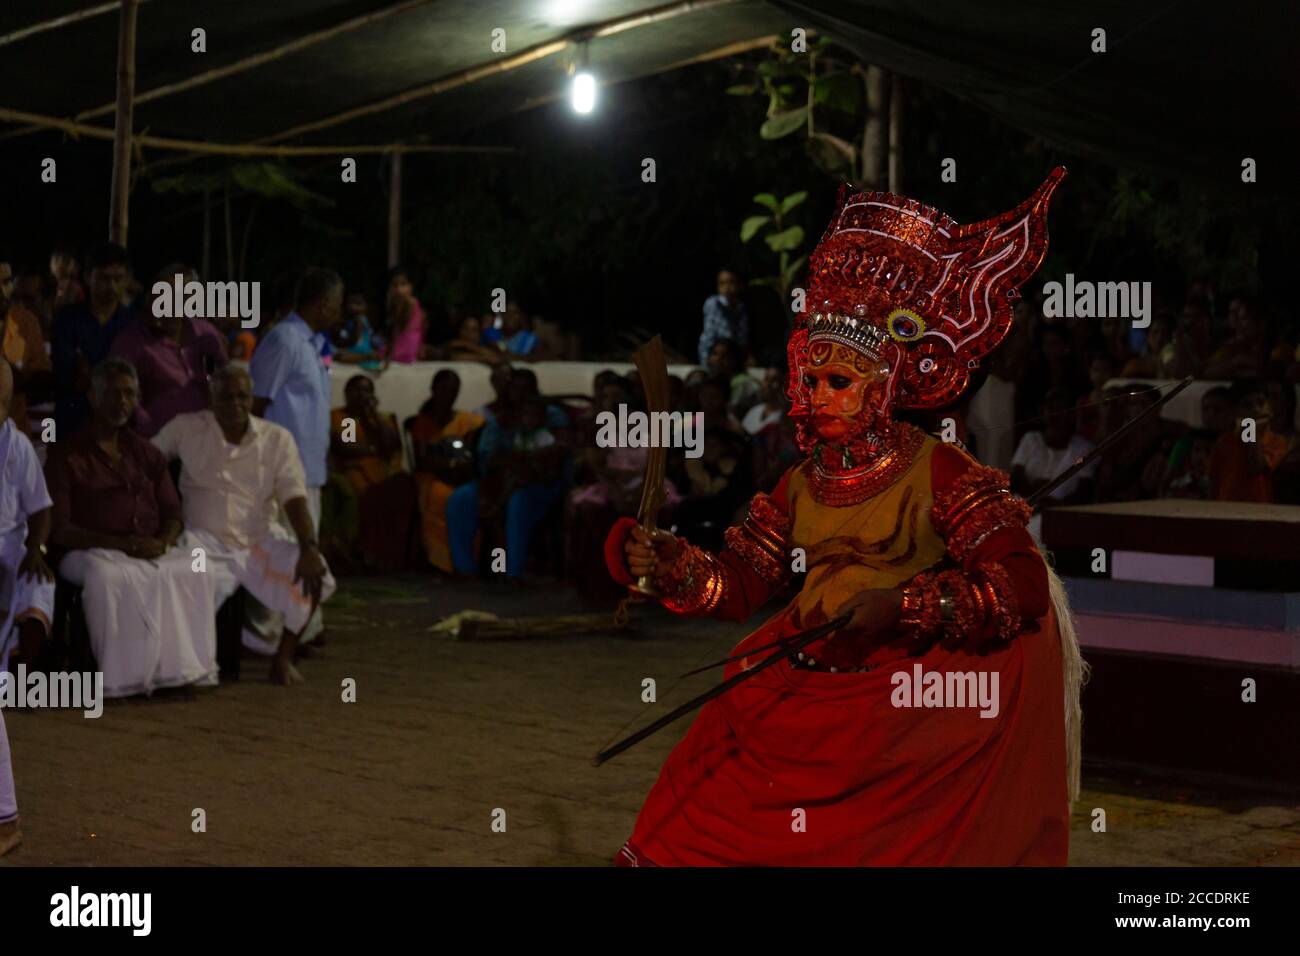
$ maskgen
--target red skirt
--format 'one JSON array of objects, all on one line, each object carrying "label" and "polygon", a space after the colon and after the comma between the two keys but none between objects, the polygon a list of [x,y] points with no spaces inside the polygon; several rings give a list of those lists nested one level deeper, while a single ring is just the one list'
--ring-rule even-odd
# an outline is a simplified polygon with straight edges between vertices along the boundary
[{"label": "red skirt", "polygon": [[[992,652],[980,655],[935,646],[926,653],[860,673],[831,673],[795,668],[784,660],[703,707],[686,737],[673,749],[639,815],[631,839],[615,860],[622,865],[781,865],[785,866],[938,865],[1066,865],[1068,850],[1068,807],[1065,760],[1064,699],[1060,644],[1051,612],[1033,630]],[[924,705],[927,698],[911,687],[919,663],[922,675],[943,674],[944,687],[971,686],[945,676],[950,672],[983,673],[989,700],[997,700],[996,716],[981,717],[981,706]],[[773,641],[786,625],[782,614],[738,645],[737,653]]]}]

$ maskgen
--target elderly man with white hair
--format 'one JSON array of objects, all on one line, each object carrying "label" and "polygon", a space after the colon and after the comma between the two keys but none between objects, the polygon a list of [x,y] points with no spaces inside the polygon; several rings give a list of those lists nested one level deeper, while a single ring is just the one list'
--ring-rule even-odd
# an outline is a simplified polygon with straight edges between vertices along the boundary
[{"label": "elderly man with white hair", "polygon": [[75,435],[56,444],[45,473],[53,503],[53,543],[66,553],[58,567],[64,578],[82,587],[82,602],[93,651],[104,678],[104,696],[118,697],[189,684],[217,683],[214,586],[181,541],[181,506],[161,452],[127,427],[138,401],[137,375],[128,361],[110,356],[92,370],[90,391],[91,421]]},{"label": "elderly man with white hair", "polygon": [[[256,610],[277,612],[275,616],[251,615],[245,628],[275,648],[270,675],[277,683],[298,683],[301,679],[292,663],[298,639],[320,601],[331,596],[336,586],[317,545],[300,455],[293,436],[285,427],[253,416],[253,385],[247,372],[237,366],[225,366],[210,377],[211,408],[174,417],[154,438],[155,444],[168,459],[179,459],[182,465],[180,481],[186,528],[186,544],[203,548],[203,558],[219,604],[241,586],[252,596]],[[293,529],[293,539],[275,519],[277,504]],[[282,619],[283,633],[265,633],[268,620],[278,631]]]},{"label": "elderly man with white hair", "polygon": [[[18,649],[23,660],[30,664],[43,637],[48,633],[54,597],[53,575],[43,559],[51,521],[51,502],[35,451],[30,441],[9,417],[13,394],[13,375],[8,362],[0,356],[0,681],[8,678],[3,673],[6,661],[13,650]],[[21,843],[15,787],[3,714],[0,710],[0,857]]]}]

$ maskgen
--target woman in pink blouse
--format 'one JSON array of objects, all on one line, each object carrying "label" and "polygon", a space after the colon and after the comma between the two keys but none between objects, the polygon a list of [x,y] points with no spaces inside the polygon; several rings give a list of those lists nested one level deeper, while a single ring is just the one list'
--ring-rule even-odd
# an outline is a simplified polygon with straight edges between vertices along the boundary
[{"label": "woman in pink blouse", "polygon": [[412,294],[412,285],[406,272],[399,267],[390,271],[387,298],[388,325],[391,344],[388,360],[403,363],[412,363],[425,358],[424,336],[426,321],[422,307]]}]

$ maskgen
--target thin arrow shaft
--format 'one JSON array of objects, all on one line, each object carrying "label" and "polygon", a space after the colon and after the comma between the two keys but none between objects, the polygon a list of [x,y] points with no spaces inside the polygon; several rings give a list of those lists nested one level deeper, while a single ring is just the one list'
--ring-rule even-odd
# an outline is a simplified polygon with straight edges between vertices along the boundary
[{"label": "thin arrow shaft", "polygon": [[785,647],[766,658],[754,667],[740,672],[707,691],[684,703],[667,714],[610,747],[599,752],[593,759],[593,765],[597,767],[711,700],[719,696],[787,656],[847,624],[851,618],[852,614],[846,614],[834,620],[807,631],[788,640]]}]

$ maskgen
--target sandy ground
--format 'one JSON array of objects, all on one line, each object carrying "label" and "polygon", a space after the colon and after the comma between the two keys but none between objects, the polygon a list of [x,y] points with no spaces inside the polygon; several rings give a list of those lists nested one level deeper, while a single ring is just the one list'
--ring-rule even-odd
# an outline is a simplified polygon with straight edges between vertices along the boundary
[{"label": "sandy ground", "polygon": [[[568,636],[524,642],[459,642],[426,631],[443,614],[472,607],[507,615],[584,611],[573,592],[550,585],[518,592],[503,585],[449,586],[422,576],[393,581],[353,581],[330,603],[330,643],[322,654],[300,665],[308,683],[288,690],[268,684],[263,661],[245,660],[243,681],[217,688],[111,703],[98,721],[67,711],[7,712],[26,843],[0,865],[606,865],[625,838],[662,761],[687,727],[685,721],[598,769],[589,762],[595,750],[713,682],[713,673],[676,684],[674,675],[722,655],[745,631],[739,626],[680,621],[651,610],[644,636]],[[1203,786],[1160,784],[1092,772],[1076,811],[1070,862],[1079,865],[1300,865],[1300,800],[1243,792],[1219,797]],[[641,680],[656,677],[660,704],[649,711],[641,701]],[[1092,833],[1089,824],[1094,806],[1107,809],[1107,833]],[[498,807],[506,813],[506,833],[493,833],[490,822]],[[342,702],[344,679],[356,680],[357,703]],[[195,809],[206,811],[206,833],[192,832]]]}]

